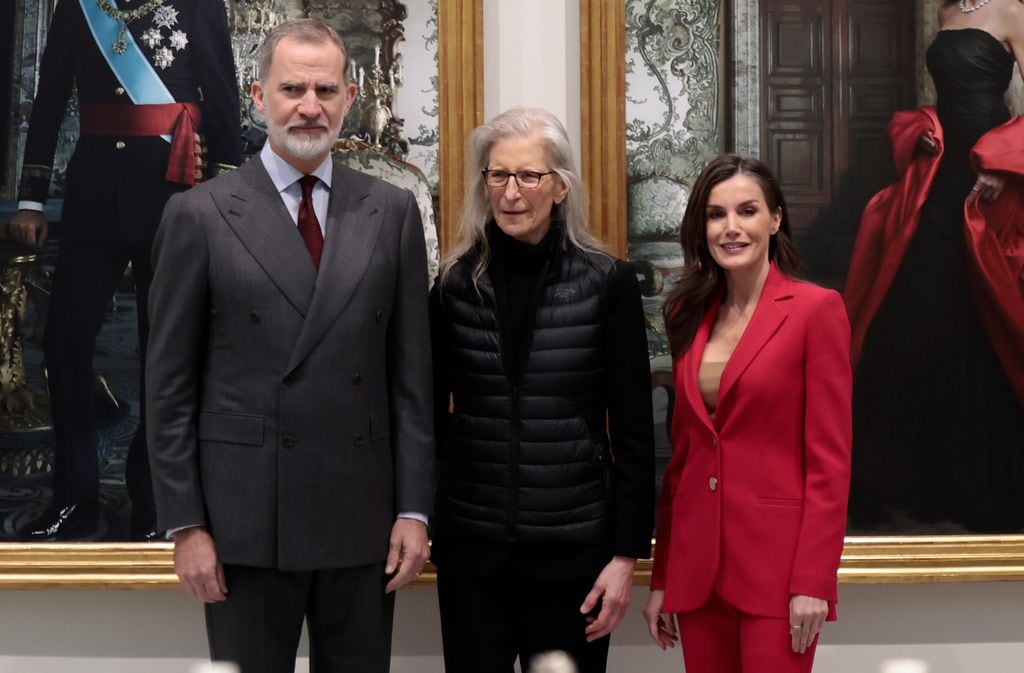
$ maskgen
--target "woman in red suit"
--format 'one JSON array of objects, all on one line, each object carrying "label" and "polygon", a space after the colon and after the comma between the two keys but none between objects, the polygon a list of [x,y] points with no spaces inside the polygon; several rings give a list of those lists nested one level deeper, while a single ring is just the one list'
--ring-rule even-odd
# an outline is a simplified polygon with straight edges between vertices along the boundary
[{"label": "woman in red suit", "polygon": [[666,301],[665,316],[673,352],[676,395],[672,428],[673,455],[662,486],[651,594],[644,611],[652,637],[664,650],[680,638],[687,673],[793,673],[810,671],[818,633],[824,621],[835,618],[838,567],[843,543],[850,469],[852,375],[849,355],[850,329],[839,293],[793,279],[799,261],[790,237],[786,205],[776,180],[761,162],[728,154],[712,161],[697,180],[682,221],[681,240],[686,262],[680,280]]}]

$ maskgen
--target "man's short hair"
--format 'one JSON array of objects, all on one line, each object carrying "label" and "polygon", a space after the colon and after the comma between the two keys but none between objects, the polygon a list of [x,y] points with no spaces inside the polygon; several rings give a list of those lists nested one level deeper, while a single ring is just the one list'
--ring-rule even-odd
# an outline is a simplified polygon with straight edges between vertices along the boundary
[{"label": "man's short hair", "polygon": [[339,48],[343,55],[344,64],[343,71],[343,81],[346,85],[350,82],[347,49],[343,39],[337,31],[323,20],[304,18],[286,21],[280,24],[269,32],[259,50],[257,79],[263,79],[270,69],[274,51],[277,45],[283,38],[288,37],[305,44],[323,44],[328,42],[332,43]]}]

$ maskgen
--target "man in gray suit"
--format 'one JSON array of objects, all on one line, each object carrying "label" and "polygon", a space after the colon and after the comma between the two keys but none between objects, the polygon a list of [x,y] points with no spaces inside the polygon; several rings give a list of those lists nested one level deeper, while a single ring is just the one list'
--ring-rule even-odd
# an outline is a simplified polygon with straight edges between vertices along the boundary
[{"label": "man in gray suit", "polygon": [[411,194],[331,161],[330,149],[357,91],[346,78],[347,55],[341,38],[323,22],[303,20],[283,24],[268,35],[251,98],[267,119],[269,138],[260,155],[236,170],[170,199],[155,242],[147,384],[149,436],[159,526],[173,536],[175,568],[187,591],[205,602],[211,657],[239,662],[244,673],[291,671],[304,617],[308,623],[313,671],[378,672],[389,670],[394,590],[416,577],[428,556],[426,525],[433,493],[432,406],[424,243],[419,212]]}]

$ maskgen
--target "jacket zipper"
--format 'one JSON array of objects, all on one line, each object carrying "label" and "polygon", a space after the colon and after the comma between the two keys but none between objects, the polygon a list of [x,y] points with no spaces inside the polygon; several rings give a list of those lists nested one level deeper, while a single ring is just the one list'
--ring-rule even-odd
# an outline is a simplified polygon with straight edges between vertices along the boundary
[{"label": "jacket zipper", "polygon": [[512,401],[511,418],[512,430],[509,445],[508,457],[509,467],[509,493],[507,507],[507,536],[508,542],[514,542],[517,534],[515,521],[518,507],[518,479],[519,475],[518,460],[520,445],[521,420],[520,411],[519,388],[517,384],[511,387]]},{"label": "jacket zipper", "polygon": [[[523,344],[519,353],[510,353],[507,348],[508,344],[502,343],[506,375],[510,384],[511,400],[511,432],[508,455],[509,479],[509,492],[506,519],[507,542],[514,542],[517,537],[517,527],[515,523],[518,513],[519,451],[520,453],[522,423],[520,405],[520,385],[524,377],[532,348],[533,336],[539,299],[547,282],[551,262],[549,258],[543,263],[531,295]],[[504,334],[499,320],[499,333]]]}]

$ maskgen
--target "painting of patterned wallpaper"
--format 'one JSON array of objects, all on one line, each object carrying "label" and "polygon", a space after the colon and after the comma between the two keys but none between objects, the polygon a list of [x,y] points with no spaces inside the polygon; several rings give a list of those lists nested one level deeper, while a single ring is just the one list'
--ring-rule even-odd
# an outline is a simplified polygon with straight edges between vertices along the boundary
[{"label": "painting of patterned wallpaper", "polygon": [[[240,90],[245,93],[257,72],[255,53],[267,30],[282,19],[309,17],[326,21],[344,37],[349,56],[349,76],[358,85],[358,96],[343,125],[336,153],[352,168],[376,176],[410,190],[416,197],[422,216],[429,263],[428,276],[433,279],[438,269],[437,203],[439,166],[439,110],[437,40],[437,0],[225,0],[229,8]],[[246,154],[258,151],[266,137],[262,119],[243,95],[242,115]]]},{"label": "painting of patterned wallpaper", "polygon": [[[4,181],[0,186],[0,199],[15,199],[21,161],[42,53],[46,32],[53,12],[54,1],[40,2],[17,0],[15,10],[9,51],[0,55],[2,65],[9,77],[10,85],[8,92],[0,92],[0,99],[8,104],[8,115],[9,123],[5,131]],[[55,162],[54,183],[51,187],[51,196],[60,197],[63,193],[64,170],[78,134],[77,100],[72,99],[60,134],[58,150]],[[5,98],[9,92],[11,99]]]},{"label": "painting of patterned wallpaper", "polygon": [[669,348],[660,313],[661,304],[683,262],[678,230],[693,182],[704,165],[723,150],[722,89],[722,10],[719,0],[626,0],[626,132],[628,195],[628,255],[641,273],[652,373],[671,371]]}]

